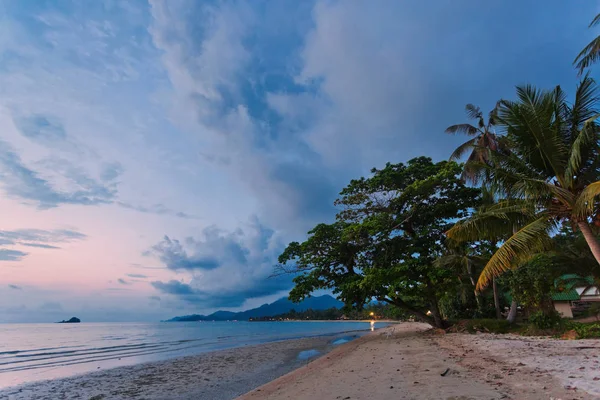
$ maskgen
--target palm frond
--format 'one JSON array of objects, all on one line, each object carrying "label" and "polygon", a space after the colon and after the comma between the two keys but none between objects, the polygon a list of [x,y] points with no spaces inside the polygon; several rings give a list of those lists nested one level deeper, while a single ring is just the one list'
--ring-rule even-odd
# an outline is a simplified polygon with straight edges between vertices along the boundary
[{"label": "palm frond", "polygon": [[482,118],[482,114],[480,109],[479,107],[472,104],[466,104],[465,108],[467,115],[470,119],[478,119]]},{"label": "palm frond", "polygon": [[588,27],[590,28],[600,23],[600,14],[599,14],[595,16],[595,17],[591,22]]},{"label": "palm frond", "polygon": [[533,256],[538,252],[549,247],[551,243],[551,239],[549,233],[557,224],[547,215],[542,215],[535,220],[522,228],[515,233],[507,240],[502,245],[492,256],[482,271],[477,283],[476,290],[481,291],[496,277],[513,268],[521,262],[525,261]]},{"label": "palm frond", "polygon": [[448,238],[457,242],[465,242],[481,240],[501,240],[510,236],[515,229],[528,223],[535,218],[535,209],[528,203],[517,200],[506,200],[489,207],[483,208],[474,213],[471,217],[457,222],[451,229],[445,233]]},{"label": "palm frond", "polygon": [[600,98],[598,94],[598,88],[594,79],[589,76],[588,72],[579,83],[576,88],[574,103],[569,111],[569,116],[572,132],[574,134],[576,130],[580,129],[584,123],[598,113],[597,109]]},{"label": "palm frond", "polygon": [[559,114],[560,106],[565,100],[565,93],[558,87],[552,91],[541,91],[530,85],[517,87],[518,102],[507,102],[499,109],[499,119],[518,149],[521,157],[532,167],[549,178],[555,177],[561,182],[568,155],[568,148],[563,139],[564,128]]},{"label": "palm frond", "polygon": [[[581,76],[584,70],[593,64],[597,62],[600,57],[600,35],[594,39],[578,54],[573,63]],[[599,22],[595,20],[599,17],[597,17],[593,20],[597,23]]]},{"label": "palm frond", "polygon": [[488,123],[490,127],[496,125],[497,121],[498,111],[498,109],[502,101],[501,100],[497,102],[495,107],[489,112],[488,121]]},{"label": "palm frond", "polygon": [[575,215],[580,218],[584,218],[594,213],[596,206],[596,199],[600,194],[600,181],[596,181],[588,185],[580,194],[577,200],[574,210]]},{"label": "palm frond", "polygon": [[450,157],[450,161],[456,161],[461,159],[464,155],[464,154],[473,149],[476,143],[477,139],[478,138],[473,138],[464,143],[457,147],[451,155]]},{"label": "palm frond", "polygon": [[569,182],[569,186],[574,186],[573,181],[580,175],[583,157],[587,154],[591,154],[594,158],[598,156],[598,151],[594,151],[590,152],[590,148],[597,147],[599,138],[598,132],[598,128],[595,121],[600,115],[598,114],[586,121],[580,132],[578,132],[571,146],[570,154],[566,170],[565,171],[565,177]]},{"label": "palm frond", "polygon": [[450,126],[446,128],[445,133],[450,134],[465,134],[469,136],[474,136],[481,133],[476,127],[470,124],[459,124]]}]

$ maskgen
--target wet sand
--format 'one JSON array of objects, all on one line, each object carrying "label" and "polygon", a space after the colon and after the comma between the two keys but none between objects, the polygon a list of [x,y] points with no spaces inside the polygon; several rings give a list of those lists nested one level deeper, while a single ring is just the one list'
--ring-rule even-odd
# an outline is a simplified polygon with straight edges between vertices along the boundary
[{"label": "wet sand", "polygon": [[134,399],[155,400],[211,399],[220,400],[232,399],[248,391],[306,364],[309,360],[298,359],[299,353],[316,350],[322,355],[333,348],[332,342],[341,337],[355,334],[347,334],[283,341],[220,351],[162,361],[115,368],[72,377],[38,382],[16,387],[0,390],[0,400],[69,400],[73,399],[90,400]]}]

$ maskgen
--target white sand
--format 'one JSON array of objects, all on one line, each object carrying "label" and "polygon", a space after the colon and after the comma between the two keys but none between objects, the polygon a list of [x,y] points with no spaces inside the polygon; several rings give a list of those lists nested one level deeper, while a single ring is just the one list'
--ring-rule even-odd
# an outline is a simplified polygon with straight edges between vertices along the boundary
[{"label": "white sand", "polygon": [[[463,365],[474,370],[485,371],[486,377],[493,380],[493,376],[502,376],[501,380],[510,380],[512,385],[518,390],[525,391],[533,385],[549,387],[553,384],[567,390],[564,399],[587,398],[600,398],[600,340],[589,339],[585,340],[564,340],[544,338],[524,337],[512,335],[477,334],[479,335],[446,335],[437,341],[440,345],[451,352]],[[516,375],[520,379],[513,379]]]},{"label": "white sand", "polygon": [[[370,399],[374,400],[395,399],[437,399],[456,400],[479,399],[590,399],[597,398],[592,393],[599,388],[600,383],[592,379],[600,373],[594,365],[593,355],[599,355],[597,348],[580,351],[577,347],[598,345],[588,341],[570,342],[551,340],[535,340],[507,335],[500,337],[491,335],[443,334],[437,335],[420,333],[426,326],[419,324],[403,324],[395,328],[395,334],[390,337],[386,334],[391,328],[357,340],[337,349],[313,362],[243,396],[239,400],[267,399],[272,400]],[[575,365],[577,370],[578,390],[565,389],[562,383],[573,371]],[[551,370],[547,365],[543,371],[538,365],[551,364],[562,368]],[[586,364],[585,370],[578,370],[582,363]],[[450,369],[445,376],[440,376],[446,369]]]}]

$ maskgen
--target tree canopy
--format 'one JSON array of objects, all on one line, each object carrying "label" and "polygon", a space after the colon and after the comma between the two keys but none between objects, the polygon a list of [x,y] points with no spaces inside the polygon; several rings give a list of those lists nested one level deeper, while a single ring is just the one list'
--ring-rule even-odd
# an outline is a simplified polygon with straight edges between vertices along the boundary
[{"label": "tree canopy", "polygon": [[480,199],[480,189],[467,187],[460,178],[461,166],[454,162],[434,162],[426,157],[418,157],[406,163],[388,164],[381,170],[373,169],[370,177],[353,180],[343,189],[335,203],[341,208],[335,223],[319,225],[309,232],[309,238],[302,243],[291,242],[279,258],[282,270],[300,274],[294,278],[295,286],[290,293],[290,299],[298,301],[318,289],[331,289],[350,307],[361,307],[373,298],[394,305],[411,313],[420,319],[441,327],[444,323],[439,308],[439,299],[446,291],[455,289],[456,279],[453,269],[437,266],[434,261],[447,251],[445,233],[457,219],[466,217],[471,209],[477,206]]}]

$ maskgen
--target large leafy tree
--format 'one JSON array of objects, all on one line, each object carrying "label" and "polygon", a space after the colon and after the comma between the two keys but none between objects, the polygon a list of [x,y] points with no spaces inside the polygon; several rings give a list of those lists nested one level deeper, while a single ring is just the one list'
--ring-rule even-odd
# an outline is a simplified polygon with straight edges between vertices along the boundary
[{"label": "large leafy tree", "polygon": [[[579,71],[580,74],[582,74],[584,70],[593,64],[597,62],[600,57],[600,36],[598,36],[589,43],[578,55],[574,61],[575,66]],[[590,28],[599,24],[600,22],[600,14],[598,14],[592,21],[589,26]]]},{"label": "large leafy tree", "polygon": [[[498,111],[498,124],[504,131],[511,152],[492,152],[492,163],[477,163],[478,177],[507,199],[488,211],[461,222],[448,232],[449,236],[459,240],[472,239],[473,235],[490,236],[511,227],[514,232],[491,257],[478,280],[478,289],[482,289],[496,276],[520,264],[550,244],[550,234],[558,228],[561,222],[568,222],[581,231],[596,260],[600,263],[600,245],[589,223],[598,220],[596,195],[600,194],[600,161],[599,128],[596,123],[599,99],[595,82],[586,75],[577,87],[573,103],[569,103],[565,94],[559,86],[547,92],[531,86],[517,87],[517,101],[502,101]],[[512,220],[508,212],[521,216],[519,221]]]},{"label": "large leafy tree", "polygon": [[465,186],[459,176],[462,168],[454,162],[433,163],[428,157],[411,159],[407,164],[388,164],[381,170],[374,169],[370,177],[353,180],[341,193],[335,204],[341,207],[336,223],[319,225],[309,233],[308,239],[302,243],[292,242],[279,258],[280,268],[286,272],[299,273],[295,278],[295,286],[289,295],[292,300],[300,300],[317,289],[331,289],[350,307],[360,307],[373,298],[396,306],[435,326],[445,326],[438,304],[440,296],[448,290],[454,290],[458,282],[452,269],[437,267],[433,262],[445,252],[445,233],[452,225],[455,219],[464,217],[479,201],[479,190]]}]

